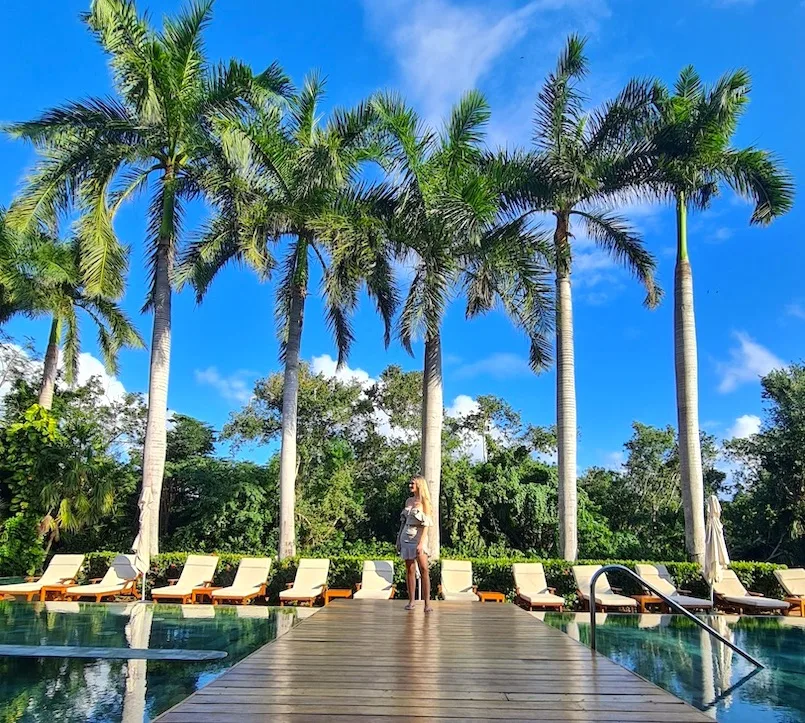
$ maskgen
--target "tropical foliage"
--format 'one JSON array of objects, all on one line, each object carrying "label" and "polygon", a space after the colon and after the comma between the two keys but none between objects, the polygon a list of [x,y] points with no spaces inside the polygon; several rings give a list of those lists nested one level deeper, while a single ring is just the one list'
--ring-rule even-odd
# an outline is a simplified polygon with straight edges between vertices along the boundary
[{"label": "tropical foliage", "polygon": [[[276,62],[258,74],[239,61],[211,64],[203,45],[213,0],[198,0],[156,28],[131,0],[92,0],[83,19],[109,60],[114,95],[66,103],[6,129],[34,146],[38,157],[20,192],[0,215],[0,325],[17,315],[48,316],[52,322],[40,381],[25,361],[3,364],[0,386],[7,394],[0,439],[0,564],[16,569],[36,566],[45,546],[127,548],[135,534],[138,495],[151,499],[151,548],[274,551],[289,559],[301,550],[369,549],[391,540],[406,480],[419,467],[431,487],[436,519],[430,549],[438,558],[441,546],[469,554],[525,553],[543,556],[651,556],[669,559],[701,557],[704,491],[736,497],[725,506],[727,525],[747,555],[787,560],[801,554],[803,489],[799,477],[801,370],[798,366],[763,380],[771,416],[760,434],[725,446],[739,466],[733,490],[715,464],[723,450],[699,430],[693,292],[687,241],[687,210],[706,208],[723,185],[755,203],[751,223],[765,224],[791,208],[793,181],[771,152],[731,145],[749,95],[749,75],[736,70],[707,88],[692,68],[683,70],[672,93],[656,80],[632,80],[609,102],[590,110],[579,88],[588,71],[583,39],[572,34],[537,95],[533,148],[490,152],[484,144],[490,109],[479,91],[467,91],[438,132],[424,123],[399,95],[384,92],[322,118],[324,80],[311,73],[297,90]],[[678,432],[635,424],[621,470],[590,469],[577,481],[577,438],[571,272],[581,244],[592,244],[630,271],[645,289],[648,307],[660,302],[654,258],[625,214],[634,200],[671,202],[677,206],[677,261],[674,295]],[[220,269],[234,261],[276,282],[274,305],[283,373],[267,375],[219,435],[200,420],[167,413],[173,293],[190,283],[201,300]],[[500,308],[526,334],[535,372],[551,364],[550,333],[555,332],[557,405],[556,428],[529,428],[506,400],[482,395],[472,413],[444,420],[441,325],[449,302],[459,297],[468,318]],[[98,326],[98,347],[112,371],[120,348],[143,343],[122,309],[130,249],[114,233],[118,209],[139,197],[147,201],[147,232],[140,253],[146,257],[149,283],[144,311],[153,314],[147,406],[137,396],[110,403],[95,384],[76,386],[79,309]],[[377,382],[361,384],[312,375],[300,355],[306,300],[319,273],[325,313],[342,365],[355,338],[351,318],[363,291],[374,301],[390,345],[394,331],[409,353],[422,341],[422,375],[389,366]],[[215,454],[219,444],[280,446],[266,465],[241,462]],[[210,212],[194,233],[182,221],[193,203]],[[66,387],[55,384],[62,354]]]}]

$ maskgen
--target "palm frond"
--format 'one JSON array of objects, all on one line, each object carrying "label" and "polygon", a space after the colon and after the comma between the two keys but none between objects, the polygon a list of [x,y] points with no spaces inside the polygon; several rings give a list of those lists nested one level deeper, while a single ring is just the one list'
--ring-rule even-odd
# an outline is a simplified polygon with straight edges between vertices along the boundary
[{"label": "palm frond", "polygon": [[752,200],[756,204],[750,222],[765,225],[792,208],[794,196],[794,184],[792,175],[783,167],[782,162],[771,153],[752,147],[728,151],[721,160],[720,171],[723,178],[742,197]]},{"label": "palm frond", "polygon": [[655,279],[656,261],[650,252],[646,249],[643,241],[629,225],[626,219],[611,212],[605,211],[589,212],[577,211],[573,213],[582,219],[588,235],[618,263],[624,266],[642,283],[646,290],[645,304],[651,308],[658,304],[662,296],[662,292]]}]

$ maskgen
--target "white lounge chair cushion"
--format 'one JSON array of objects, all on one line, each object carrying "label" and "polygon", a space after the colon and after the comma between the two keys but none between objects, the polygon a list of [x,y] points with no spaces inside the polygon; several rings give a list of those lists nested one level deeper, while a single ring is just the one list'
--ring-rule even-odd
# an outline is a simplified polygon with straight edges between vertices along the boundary
[{"label": "white lounge chair cushion", "polygon": [[478,601],[481,599],[473,592],[472,569],[471,561],[443,560],[441,571],[442,595],[445,600],[462,601]]},{"label": "white lounge chair cushion", "polygon": [[805,569],[801,568],[793,568],[791,569],[785,569],[775,570],[774,573],[778,580],[784,588],[787,594],[793,597],[805,597]]},{"label": "white lounge chair cushion", "polygon": [[353,597],[359,599],[390,599],[393,588],[393,564],[389,561],[365,561],[363,565],[361,585],[361,589],[357,591]]},{"label": "white lounge chair cushion", "polygon": [[725,595],[727,596],[722,596],[724,600],[739,606],[769,609],[785,608],[786,609],[790,607],[789,603],[771,598],[751,596],[750,595],[742,596]]},{"label": "white lounge chair cushion", "polygon": [[43,586],[60,584],[65,580],[73,580],[79,572],[84,559],[84,555],[78,554],[56,554],[52,559],[40,578],[33,582],[19,583],[10,585],[0,586],[0,594],[25,594],[39,591]]},{"label": "white lounge chair cushion", "polygon": [[111,593],[122,591],[130,582],[138,577],[138,573],[134,565],[134,555],[118,555],[114,559],[102,580],[98,583],[71,587],[66,590],[67,594],[82,595],[93,595]]},{"label": "white lounge chair cushion", "polygon": [[[596,604],[608,607],[636,607],[637,603],[634,599],[621,595],[613,593],[598,593],[596,590]],[[589,600],[589,595],[585,595],[584,598]]]},{"label": "white lounge chair cushion", "polygon": [[201,587],[212,580],[219,560],[218,556],[188,555],[187,559],[176,584],[153,589],[150,594],[165,597],[174,596],[178,597],[190,595],[193,589]]},{"label": "white lounge chair cushion", "polygon": [[280,599],[290,600],[314,598],[321,595],[326,584],[330,563],[329,559],[301,559],[298,567],[293,585],[290,589],[281,591],[279,595]]},{"label": "white lounge chair cushion", "polygon": [[270,558],[242,558],[232,585],[214,591],[210,594],[214,598],[241,597],[252,595],[257,592],[266,582],[270,571],[271,563]]},{"label": "white lounge chair cushion", "polygon": [[563,597],[548,592],[526,591],[520,590],[519,594],[521,598],[532,605],[543,604],[564,604],[565,602]]},{"label": "white lounge chair cushion", "polygon": [[635,568],[638,575],[649,583],[662,593],[669,596],[673,596],[677,594],[677,588],[669,574],[665,565],[636,564]]},{"label": "white lounge chair cushion", "polygon": [[675,602],[683,607],[692,607],[711,608],[712,604],[711,601],[684,595],[670,595],[669,597]]},{"label": "white lounge chair cushion", "polygon": [[[606,572],[598,577],[596,584],[596,603],[608,607],[637,607],[637,602],[631,598],[614,593],[611,588]],[[572,568],[577,587],[583,599],[590,600],[590,584],[592,577],[601,567],[600,565],[579,565]]]},{"label": "white lounge chair cushion", "polygon": [[442,595],[445,600],[448,601],[476,602],[480,600],[479,596],[470,590],[471,591],[459,591],[453,592],[444,590],[443,587]]}]

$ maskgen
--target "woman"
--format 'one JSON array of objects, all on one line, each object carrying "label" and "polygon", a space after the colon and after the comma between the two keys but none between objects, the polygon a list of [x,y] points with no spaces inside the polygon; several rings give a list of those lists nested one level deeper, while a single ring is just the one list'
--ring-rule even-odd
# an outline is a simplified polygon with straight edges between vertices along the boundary
[{"label": "woman", "polygon": [[416,578],[415,563],[419,565],[422,584],[423,597],[425,601],[425,612],[431,612],[430,597],[430,582],[428,561],[427,534],[426,528],[432,526],[432,508],[428,485],[424,477],[415,476],[408,485],[412,496],[407,499],[405,507],[401,514],[401,523],[397,538],[397,549],[405,563],[409,602],[405,609],[412,610],[414,606]]}]

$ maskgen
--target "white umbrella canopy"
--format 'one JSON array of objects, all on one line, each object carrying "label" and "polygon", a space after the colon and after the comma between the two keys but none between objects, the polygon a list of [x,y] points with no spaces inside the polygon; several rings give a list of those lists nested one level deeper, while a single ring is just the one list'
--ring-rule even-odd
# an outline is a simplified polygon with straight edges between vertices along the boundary
[{"label": "white umbrella canopy", "polygon": [[143,575],[142,590],[142,599],[145,600],[145,577],[150,565],[150,550],[151,546],[150,533],[151,526],[150,524],[152,501],[153,497],[150,487],[144,487],[139,500],[138,505],[140,511],[139,518],[139,530],[132,546],[132,550],[135,554],[135,569]]},{"label": "white umbrella canopy", "polygon": [[711,495],[707,501],[707,515],[705,541],[704,576],[711,586],[715,583],[720,582],[723,576],[723,570],[729,566],[730,562],[725,540],[723,526],[721,519],[721,505],[716,495]]}]

